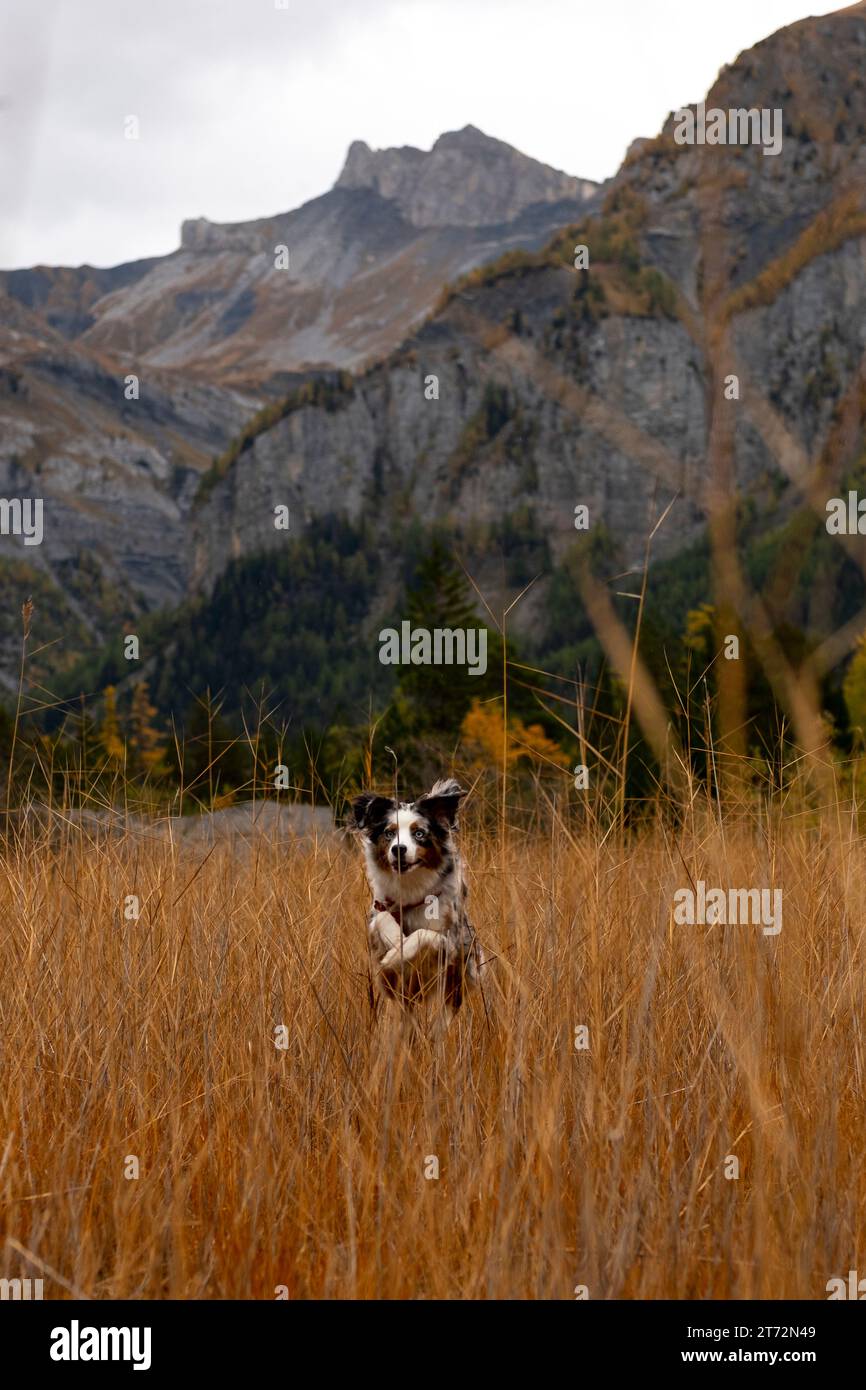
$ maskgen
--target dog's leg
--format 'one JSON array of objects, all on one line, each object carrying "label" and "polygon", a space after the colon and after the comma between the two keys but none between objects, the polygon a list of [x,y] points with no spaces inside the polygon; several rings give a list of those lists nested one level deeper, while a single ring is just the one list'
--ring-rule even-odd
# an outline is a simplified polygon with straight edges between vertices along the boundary
[{"label": "dog's leg", "polygon": [[443,933],[421,928],[410,934],[400,943],[394,945],[382,959],[381,966],[384,970],[398,966],[401,961],[411,962],[420,954],[429,950],[442,951],[448,946]]},{"label": "dog's leg", "polygon": [[387,911],[379,911],[371,920],[369,926],[369,936],[374,952],[381,963],[384,956],[395,947],[399,947],[402,937],[402,932],[399,924],[393,916]]}]

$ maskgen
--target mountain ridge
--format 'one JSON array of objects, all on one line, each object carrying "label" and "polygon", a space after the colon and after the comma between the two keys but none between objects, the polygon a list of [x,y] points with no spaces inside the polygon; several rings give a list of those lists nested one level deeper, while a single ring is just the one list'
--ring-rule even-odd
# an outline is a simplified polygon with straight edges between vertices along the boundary
[{"label": "mountain ridge", "polygon": [[[473,143],[513,166],[505,197],[520,210],[510,222],[419,227],[408,222],[398,204],[368,187],[336,187],[294,210],[236,225],[189,218],[181,227],[181,245],[170,254],[109,267],[42,267],[0,272],[0,495],[44,494],[48,529],[45,545],[24,555],[15,536],[0,536],[0,558],[7,567],[3,590],[30,583],[45,610],[79,640],[104,641],[108,622],[183,601],[188,577],[186,520],[199,480],[258,410],[319,371],[363,365],[390,352],[431,311],[445,282],[509,249],[537,247],[583,206],[583,193],[595,188],[589,181],[571,180],[581,198],[532,203],[529,198],[561,191],[565,177],[476,132],[455,138],[465,167]],[[288,271],[275,266],[275,247],[289,247]],[[10,633],[16,624],[14,602],[3,623]],[[0,656],[0,680],[11,681],[10,666]],[[480,180],[489,194],[489,172]]]},{"label": "mountain ridge", "polygon": [[[633,148],[603,198],[541,253],[506,256],[451,287],[439,310],[389,358],[356,379],[338,409],[302,402],[250,439],[193,514],[197,577],[205,592],[222,571],[221,554],[242,557],[281,545],[268,524],[268,499],[289,505],[300,529],[329,507],[357,524],[374,496],[385,511],[388,497],[461,535],[465,517],[489,529],[527,506],[559,564],[567,560],[574,502],[585,502],[619,547],[622,567],[638,565],[655,515],[676,495],[671,522],[653,542],[656,554],[670,554],[700,540],[706,523],[714,410],[709,401],[728,372],[738,373],[744,397],[736,418],[732,483],[770,527],[784,523],[809,466],[835,476],[859,464],[864,437],[862,408],[845,453],[834,456],[838,411],[853,411],[866,349],[866,157],[866,84],[862,62],[849,71],[849,54],[866,56],[866,6],[779,30],[722,69],[706,98],[706,106],[781,106],[785,117],[783,153],[770,161],[755,147],[677,146],[672,112],[659,135]],[[790,596],[801,606],[790,618],[821,633],[828,590]],[[495,606],[506,603],[493,560],[478,571]],[[590,270],[575,272],[571,259],[577,242],[590,246]],[[720,329],[731,329],[727,363],[716,361]],[[425,399],[423,384],[432,374],[438,381],[439,403]],[[530,630],[544,601],[540,584],[528,609]],[[389,512],[386,530],[402,524]]]},{"label": "mountain ridge", "polygon": [[[144,469],[129,438],[119,450],[103,425],[105,462],[90,455],[85,484],[67,481],[63,455],[48,459],[64,579],[82,549],[129,590],[147,558],[172,577],[173,593],[205,602],[230,564],[304,542],[305,528],[326,515],[369,525],[384,545],[419,515],[473,547],[479,582],[494,601],[504,596],[495,549],[504,533],[541,536],[550,564],[514,620],[529,633],[542,622],[550,583],[570,563],[575,503],[584,502],[625,565],[639,563],[648,529],[669,498],[678,502],[653,546],[662,557],[700,543],[705,527],[713,399],[721,381],[713,337],[722,326],[745,391],[734,427],[733,484],[769,531],[786,520],[806,467],[826,459],[840,411],[851,411],[866,343],[866,261],[863,254],[866,23],[862,6],[779,30],[720,71],[706,104],[784,107],[784,150],[772,160],[753,147],[689,147],[674,143],[672,112],[658,136],[634,143],[614,180],[583,202],[528,204],[501,233],[478,227],[413,228],[398,205],[369,186],[337,188],[283,218],[262,220],[262,233],[329,223],[328,270],[339,293],[340,322],[329,326],[337,350],[322,351],[321,242],[306,261],[303,238],[291,235],[299,284],[291,321],[276,283],[265,294],[236,270],[245,251],[179,252],[131,281],[124,312],[122,286],[103,297],[102,317],[67,348],[97,378],[135,346],[144,379],[162,382],[167,395],[156,420],[129,409],[122,429],[139,431]],[[38,428],[21,407],[22,393],[41,387],[40,406],[50,414],[46,360],[59,354],[60,328],[49,326],[53,340],[22,369],[0,360],[21,443],[5,476],[17,485],[28,476],[27,432]],[[121,543],[105,512],[96,534],[86,512],[126,451],[125,474],[154,490],[138,551],[127,535],[138,502],[129,490]],[[792,620],[819,634],[840,562],[835,551],[807,592],[788,586]],[[215,303],[173,302],[175,273],[193,260],[186,292],[207,289],[213,262],[226,278]],[[0,316],[19,336],[39,330],[35,309],[6,294]],[[259,328],[292,345],[293,357],[246,360]],[[857,467],[863,432],[859,415],[850,450],[832,460],[834,474]],[[367,149],[352,147],[350,179],[379,178],[383,166],[364,172]],[[305,391],[326,363],[355,375]],[[97,599],[93,640],[109,629],[111,608]],[[291,533],[274,531],[273,508],[290,507]],[[591,248],[590,269],[574,269],[574,248],[581,241]],[[205,423],[222,467],[211,468],[202,447]],[[239,320],[223,341],[213,327],[227,311]],[[132,612],[155,606],[157,594],[136,596]],[[352,239],[362,207],[369,241]],[[430,375],[438,378],[438,399],[424,395]],[[408,157],[419,170],[436,149]],[[172,382],[182,383],[186,398],[172,397]]]},{"label": "mountain ridge", "polygon": [[506,143],[489,136],[470,124],[461,130],[443,133],[428,152],[409,146],[373,151],[364,141],[353,141],[335,188],[368,187],[397,205],[411,225],[420,227],[493,225],[510,221],[531,205],[586,200],[599,185],[567,174],[525,156]]}]

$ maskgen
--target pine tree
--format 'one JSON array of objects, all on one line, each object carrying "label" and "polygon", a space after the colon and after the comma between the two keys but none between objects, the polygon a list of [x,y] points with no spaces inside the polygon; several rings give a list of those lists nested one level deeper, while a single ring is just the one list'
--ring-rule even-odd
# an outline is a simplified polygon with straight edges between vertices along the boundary
[{"label": "pine tree", "polygon": [[[501,640],[497,633],[487,630],[487,669],[485,675],[470,675],[467,666],[443,665],[408,665],[400,668],[397,696],[397,704],[403,718],[413,732],[456,739],[463,719],[474,697],[483,697],[497,690],[501,675]],[[413,628],[465,630],[485,627],[473,607],[469,584],[448,553],[438,536],[418,567],[408,595],[406,614]]]},{"label": "pine tree", "polygon": [[116,765],[122,763],[125,751],[118,716],[116,698],[116,686],[110,685],[104,690],[104,709],[103,720],[98,732],[98,740],[110,764]]},{"label": "pine tree", "polygon": [[134,690],[130,714],[130,743],[135,771],[139,774],[157,776],[164,772],[163,760],[165,751],[165,743],[162,735],[152,724],[157,713],[156,709],[150,702],[147,681],[139,681]]}]

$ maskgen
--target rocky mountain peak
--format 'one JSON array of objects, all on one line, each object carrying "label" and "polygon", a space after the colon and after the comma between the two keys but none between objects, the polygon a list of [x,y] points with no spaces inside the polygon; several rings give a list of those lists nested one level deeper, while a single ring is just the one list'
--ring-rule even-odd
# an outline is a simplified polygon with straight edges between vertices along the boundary
[{"label": "rocky mountain peak", "polygon": [[435,141],[431,152],[451,149],[478,157],[488,155],[515,154],[515,150],[505,142],[487,135],[474,125],[468,124],[460,130],[444,133]]},{"label": "rocky mountain peak", "polygon": [[524,155],[506,143],[488,136],[473,125],[440,135],[429,152],[410,146],[373,151],[363,140],[353,141],[336,188],[370,188],[398,205],[405,219],[416,227],[493,225],[511,220],[532,204],[550,204],[565,200],[583,200],[594,191],[596,184],[564,173]]}]

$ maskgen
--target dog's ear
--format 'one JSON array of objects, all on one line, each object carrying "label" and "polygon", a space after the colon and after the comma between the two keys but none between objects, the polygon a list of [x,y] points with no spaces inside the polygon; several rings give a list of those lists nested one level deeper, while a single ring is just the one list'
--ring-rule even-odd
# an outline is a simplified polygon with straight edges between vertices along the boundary
[{"label": "dog's ear", "polygon": [[371,792],[363,792],[353,799],[351,803],[352,818],[350,824],[354,830],[366,830],[375,822],[382,819],[394,808],[395,804],[391,798],[381,796]]},{"label": "dog's ear", "polygon": [[421,797],[416,804],[423,813],[453,828],[457,826],[457,815],[460,803],[467,793],[454,779],[444,779],[436,782],[428,793]]}]

